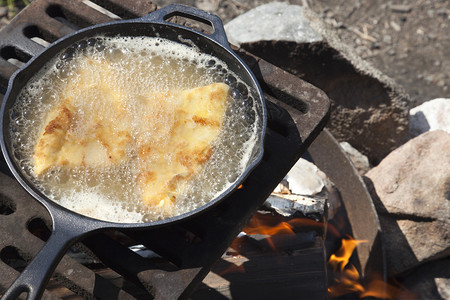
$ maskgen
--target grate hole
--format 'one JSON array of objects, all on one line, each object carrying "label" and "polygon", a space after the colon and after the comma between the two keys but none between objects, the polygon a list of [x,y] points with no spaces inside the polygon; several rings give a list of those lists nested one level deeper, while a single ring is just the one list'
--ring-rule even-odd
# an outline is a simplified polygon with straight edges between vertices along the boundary
[{"label": "grate hole", "polygon": [[16,210],[16,206],[14,201],[2,195],[0,195],[0,215],[9,215],[15,212]]},{"label": "grate hole", "polygon": [[51,5],[47,7],[46,12],[49,16],[69,27],[75,30],[92,25],[94,25],[82,17],[75,14],[66,9],[65,8],[58,5]]},{"label": "grate hole", "polygon": [[181,13],[177,12],[173,12],[175,13],[170,14],[165,17],[165,21],[168,22],[182,25],[196,30],[204,33],[208,35],[213,34],[214,30],[211,23],[208,21],[198,18],[194,16],[186,16]]},{"label": "grate hole", "polygon": [[32,59],[30,55],[17,48],[13,46],[7,46],[0,49],[0,56],[5,60],[19,67],[20,67],[30,59]]},{"label": "grate hole", "polygon": [[0,259],[6,264],[12,268],[19,272],[21,272],[25,269],[28,264],[21,254],[20,254],[18,249],[12,246],[7,246],[0,251]]},{"label": "grate hole", "polygon": [[31,25],[26,27],[23,29],[23,34],[28,38],[43,46],[47,46],[51,43],[57,40],[57,37],[43,29],[35,25]]},{"label": "grate hole", "polygon": [[277,88],[273,87],[271,87],[271,92],[275,98],[293,107],[299,111],[303,114],[305,114],[309,112],[309,107],[308,103],[296,98],[289,94]]},{"label": "grate hole", "polygon": [[34,218],[28,222],[27,228],[31,234],[32,234],[40,239],[44,241],[48,240],[51,234],[51,231],[43,219],[39,218]]}]

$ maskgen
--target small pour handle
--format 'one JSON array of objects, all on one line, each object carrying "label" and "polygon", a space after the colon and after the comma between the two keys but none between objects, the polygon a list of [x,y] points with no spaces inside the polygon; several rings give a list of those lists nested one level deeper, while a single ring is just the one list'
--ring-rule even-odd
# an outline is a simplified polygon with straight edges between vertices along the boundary
[{"label": "small pour handle", "polygon": [[[147,15],[135,20],[140,21],[148,22],[174,25],[192,30],[197,32],[219,43],[224,47],[231,50],[228,41],[224,28],[223,24],[220,18],[215,15],[193,7],[179,4],[172,4],[157,10]],[[179,16],[188,18],[209,25],[214,29],[213,33],[207,35],[189,27],[176,24],[165,21],[174,16]]]}]

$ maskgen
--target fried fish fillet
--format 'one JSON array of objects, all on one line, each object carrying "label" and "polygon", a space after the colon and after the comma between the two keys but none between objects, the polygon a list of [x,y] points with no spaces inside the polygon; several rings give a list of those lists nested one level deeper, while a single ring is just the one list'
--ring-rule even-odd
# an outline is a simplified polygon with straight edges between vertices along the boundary
[{"label": "fried fish fillet", "polygon": [[221,83],[211,85],[183,91],[167,95],[164,97],[172,97],[178,100],[175,120],[166,130],[171,131],[167,139],[156,147],[151,143],[146,143],[139,148],[139,156],[142,162],[143,169],[138,178],[143,194],[144,205],[170,208],[176,199],[180,190],[201,168],[204,163],[210,159],[214,142],[219,135],[223,124],[224,113],[229,90],[228,85]]},{"label": "fried fish fillet", "polygon": [[126,159],[126,149],[131,140],[127,115],[124,107],[122,91],[114,83],[114,72],[107,63],[86,59],[85,64],[89,65],[89,68],[80,68],[80,74],[73,77],[78,79],[70,82],[62,93],[63,99],[48,113],[34,149],[34,173],[39,176],[53,166],[65,166],[69,168],[81,166],[95,167],[116,164]]},{"label": "fried fish fillet", "polygon": [[86,59],[80,67],[75,81],[68,84],[62,92],[62,100],[48,113],[34,150],[34,173],[39,176],[54,166],[69,168],[84,166],[94,168],[116,166],[133,159],[137,160],[137,174],[136,186],[141,192],[143,204],[150,207],[171,208],[179,193],[190,179],[194,176],[211,156],[213,144],[221,131],[229,89],[226,84],[220,83],[182,91],[156,92],[149,92],[145,95],[134,96],[135,102],[132,106],[128,101],[132,87],[123,87],[117,83],[117,74],[107,62],[90,59]]}]

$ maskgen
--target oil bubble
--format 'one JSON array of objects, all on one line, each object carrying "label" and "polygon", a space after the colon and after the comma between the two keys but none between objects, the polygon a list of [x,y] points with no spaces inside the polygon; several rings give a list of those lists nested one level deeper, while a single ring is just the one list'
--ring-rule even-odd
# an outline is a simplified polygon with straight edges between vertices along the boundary
[{"label": "oil bubble", "polygon": [[206,63],[206,67],[213,67],[216,63],[216,61],[214,60],[208,60]]},{"label": "oil bubble", "polygon": [[256,116],[254,111],[252,110],[248,110],[245,116],[246,121],[250,124],[253,124],[255,122]]},{"label": "oil bubble", "polygon": [[239,91],[243,97],[247,97],[248,95],[248,90],[246,86],[246,85],[241,82],[238,82],[236,85],[236,89],[239,90]]},{"label": "oil bubble", "polygon": [[97,39],[95,38],[89,38],[87,41],[87,45],[91,47],[95,45],[97,41]]},{"label": "oil bubble", "polygon": [[236,77],[235,77],[232,75],[228,75],[225,77],[225,81],[223,81],[227,84],[231,86],[231,85],[237,81]]},{"label": "oil bubble", "polygon": [[77,47],[77,49],[82,50],[87,49],[85,48],[89,45],[88,44],[86,40],[81,40],[83,41],[78,42]]},{"label": "oil bubble", "polygon": [[250,96],[246,98],[246,100],[248,104],[248,106],[252,107],[254,106],[254,102],[253,97]]},{"label": "oil bubble", "polygon": [[242,95],[240,91],[238,89],[234,88],[231,91],[230,95],[233,99],[238,101],[242,99]]},{"label": "oil bubble", "polygon": [[102,51],[106,48],[105,45],[102,44],[104,43],[98,42],[95,44],[95,48],[96,50],[101,52]]},{"label": "oil bubble", "polygon": [[76,51],[76,49],[72,47],[67,48],[62,54],[61,53],[60,59],[64,61],[64,60],[68,60],[72,59]]}]

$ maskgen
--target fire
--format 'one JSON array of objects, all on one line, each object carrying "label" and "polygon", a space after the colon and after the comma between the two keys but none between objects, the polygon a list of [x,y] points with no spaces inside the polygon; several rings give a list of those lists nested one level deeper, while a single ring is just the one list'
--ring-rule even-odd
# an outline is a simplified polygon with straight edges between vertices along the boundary
[{"label": "fire", "polygon": [[349,239],[342,239],[341,241],[342,245],[340,249],[334,254],[331,255],[329,260],[329,264],[333,269],[336,273],[338,270],[341,272],[345,271],[345,267],[346,267],[354,250],[358,244],[368,242],[365,240],[355,240],[350,237],[347,238]]},{"label": "fire", "polygon": [[334,280],[335,282],[328,290],[331,297],[337,297],[352,293],[358,294],[359,298],[372,297],[386,299],[392,299],[401,293],[405,297],[407,293],[407,299],[413,299],[416,297],[407,291],[402,291],[399,287],[389,284],[375,274],[370,274],[370,279],[366,285],[360,284],[360,276],[356,267],[349,263],[351,257],[357,245],[368,241],[362,240],[356,240],[348,236],[348,237],[341,240],[342,245],[336,253],[331,255],[328,264],[334,270]]},{"label": "fire", "polygon": [[[269,223],[263,222],[269,220],[263,218],[253,217],[243,230],[245,233],[250,235],[255,234],[261,234],[265,235],[272,236],[276,234],[283,234],[294,235],[293,226],[287,222],[283,221],[277,224],[273,225]],[[272,249],[275,251],[276,249],[272,239],[269,237],[267,240]]]},{"label": "fire", "polygon": [[[244,227],[243,231],[248,235],[260,234],[268,236],[267,241],[273,250],[276,251],[277,249],[271,237],[275,235],[295,235],[295,229],[302,227],[319,227],[323,228],[324,226],[322,223],[312,220],[304,218],[295,218],[287,221],[283,221],[283,217],[279,216],[275,216],[270,214],[265,215],[256,213],[252,218],[248,224]],[[238,243],[233,243],[234,245],[238,245]]]}]

